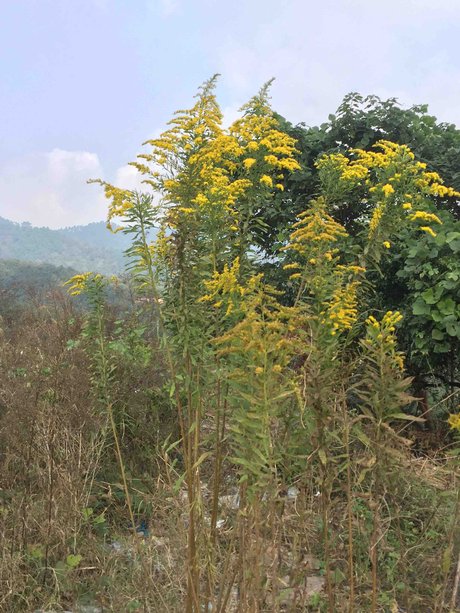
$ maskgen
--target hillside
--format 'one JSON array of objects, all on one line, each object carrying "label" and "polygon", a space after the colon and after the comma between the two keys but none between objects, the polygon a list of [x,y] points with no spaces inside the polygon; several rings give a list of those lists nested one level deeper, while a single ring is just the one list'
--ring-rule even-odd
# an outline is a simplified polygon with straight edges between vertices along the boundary
[{"label": "hillside", "polygon": [[30,289],[44,290],[58,286],[77,273],[73,268],[65,266],[56,266],[46,263],[38,263],[26,262],[15,260],[0,260],[0,288],[5,289],[13,289],[18,288],[23,291]]},{"label": "hillside", "polygon": [[77,272],[90,270],[108,274],[118,273],[123,270],[123,252],[127,245],[126,237],[120,233],[112,234],[106,228],[104,222],[98,222],[87,225],[54,230],[44,227],[34,227],[28,223],[16,223],[0,217],[0,260],[16,260],[24,262],[43,263],[74,268]]}]

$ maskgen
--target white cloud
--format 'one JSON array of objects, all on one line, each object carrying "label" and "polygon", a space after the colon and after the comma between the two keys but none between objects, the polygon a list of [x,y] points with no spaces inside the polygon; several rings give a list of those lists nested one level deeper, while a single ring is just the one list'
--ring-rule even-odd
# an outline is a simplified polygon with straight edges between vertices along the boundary
[{"label": "white cloud", "polygon": [[104,195],[102,187],[96,184],[88,184],[88,180],[101,178],[110,182],[118,187],[131,190],[148,191],[147,185],[142,184],[142,175],[132,166],[127,164],[118,168],[114,173],[105,173],[97,154],[85,151],[70,151],[56,148],[49,152],[36,153],[16,159],[0,168],[0,216],[18,222],[28,221],[36,226],[45,226],[56,228],[74,225],[81,225],[106,218],[108,203]]},{"label": "white cloud", "polygon": [[232,106],[227,106],[222,109],[223,119],[223,126],[228,127],[232,125],[241,115],[239,109],[243,106],[243,102],[240,104],[236,104]]},{"label": "white cloud", "polygon": [[[37,226],[46,226],[54,228],[88,223],[106,218],[107,202],[100,186],[88,184],[87,179],[104,178],[103,168],[96,153],[81,151],[68,151],[61,149],[53,149],[53,151],[25,156],[0,167],[0,215],[17,222],[28,221]],[[135,168],[127,165],[117,169],[113,178],[115,184],[126,189],[141,189],[140,177]]]},{"label": "white cloud", "polygon": [[127,164],[127,165],[120,167],[116,172],[114,183],[117,187],[124,189],[130,190],[147,191],[146,186],[142,184],[142,175],[138,172],[136,168],[132,166]]},{"label": "white cloud", "polygon": [[365,94],[373,93],[386,97],[398,96],[404,104],[430,103],[430,110],[442,119],[460,123],[460,113],[457,103],[459,91],[458,57],[450,37],[446,37],[446,26],[460,16],[460,8],[457,0],[440,0],[436,3],[425,0],[391,0],[370,3],[366,0],[325,0],[319,5],[298,0],[288,0],[281,11],[277,10],[275,0],[267,0],[267,9],[258,21],[251,12],[246,16],[251,29],[241,26],[223,34],[222,29],[214,40],[217,65],[235,100],[244,100],[252,96],[266,80],[275,75],[276,80],[272,87],[273,107],[293,122],[302,121],[311,124],[324,121],[337,107],[346,93],[356,91]]}]

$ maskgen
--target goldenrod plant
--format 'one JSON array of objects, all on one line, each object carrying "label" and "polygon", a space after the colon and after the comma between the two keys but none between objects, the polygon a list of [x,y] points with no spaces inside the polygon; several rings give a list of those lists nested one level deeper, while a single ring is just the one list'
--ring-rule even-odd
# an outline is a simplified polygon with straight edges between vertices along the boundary
[{"label": "goldenrod plant", "polygon": [[[157,343],[158,362],[146,361],[146,369],[158,368],[177,423],[178,440],[167,440],[156,452],[162,459],[170,496],[186,509],[181,518],[186,536],[183,595],[179,609],[187,611],[382,610],[402,600],[408,605],[415,596],[409,585],[412,575],[404,566],[418,547],[404,531],[418,511],[410,507],[403,516],[400,506],[407,505],[398,477],[409,472],[410,450],[399,429],[418,419],[405,411],[413,400],[409,392],[411,380],[404,372],[404,358],[397,345],[398,312],[368,312],[373,275],[390,250],[396,249],[395,234],[405,225],[433,239],[441,219],[430,206],[432,197],[457,194],[417,160],[407,146],[381,140],[371,151],[353,149],[344,154],[323,155],[317,162],[321,188],[286,232],[277,257],[289,276],[287,287],[275,289],[261,274],[255,236],[262,231],[261,214],[284,188],[286,176],[300,169],[295,141],[284,132],[269,103],[269,83],[241,109],[241,116],[226,129],[215,94],[217,75],[200,87],[193,107],[176,113],[162,136],[149,140],[133,165],[141,174],[146,190],[126,190],[100,181],[109,200],[108,227],[133,237],[126,254],[135,294],[149,312],[149,334]],[[115,402],[113,372],[104,333],[103,278],[90,273],[72,278],[70,292],[87,294],[91,307],[85,324],[94,387],[110,418],[129,515],[134,529],[136,521],[113,408]],[[334,215],[339,204],[359,192],[362,204],[361,235],[354,239]],[[301,561],[312,554],[320,558],[317,592],[309,591],[313,573]],[[399,568],[403,578],[396,587],[388,587]],[[147,587],[142,598],[144,609],[150,603]],[[397,538],[401,548],[392,558]]]}]

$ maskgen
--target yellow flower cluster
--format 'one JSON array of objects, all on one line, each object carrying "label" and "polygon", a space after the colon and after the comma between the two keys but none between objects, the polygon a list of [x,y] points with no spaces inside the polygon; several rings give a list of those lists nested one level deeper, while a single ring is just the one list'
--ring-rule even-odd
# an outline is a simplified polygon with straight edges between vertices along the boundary
[{"label": "yellow flower cluster", "polygon": [[[427,198],[434,196],[443,197],[460,197],[460,193],[444,185],[439,173],[427,171],[427,165],[423,162],[415,161],[414,155],[407,146],[383,140],[375,144],[372,151],[352,149],[348,157],[341,154],[324,155],[317,163],[324,190],[336,199],[356,187],[357,181],[367,189],[369,195],[362,194],[365,201],[374,201],[375,205],[369,226],[369,238],[382,240],[404,222],[403,210],[409,212],[407,219],[414,222],[420,221],[426,223],[421,229],[435,237],[435,233],[427,224],[442,222],[437,216],[423,211]],[[422,208],[412,213],[412,208]]]},{"label": "yellow flower cluster", "polygon": [[455,413],[457,414],[450,414],[448,419],[448,423],[451,429],[460,431],[460,413]]},{"label": "yellow flower cluster", "polygon": [[450,187],[445,186],[440,183],[433,183],[430,187],[429,191],[431,195],[438,196],[442,198],[447,197],[460,197],[460,192],[457,191]]},{"label": "yellow flower cluster", "polygon": [[324,170],[327,172],[333,172],[337,175],[339,179],[345,182],[351,182],[355,183],[367,178],[369,171],[366,166],[355,160],[351,160],[342,154],[330,154],[319,159],[316,165],[319,170]]},{"label": "yellow flower cluster", "polygon": [[[246,292],[246,288],[240,284],[240,261],[237,256],[230,267],[226,263],[222,272],[215,271],[213,276],[209,281],[205,281],[205,286],[208,293],[199,298],[199,302],[210,302],[216,308],[226,307],[225,316],[229,316]],[[252,286],[260,280],[262,275],[260,274],[250,278],[248,283]]]},{"label": "yellow flower cluster", "polygon": [[93,281],[102,280],[102,275],[90,272],[85,273],[77,274],[64,283],[64,285],[69,285],[68,291],[70,295],[75,296],[80,295],[86,291],[89,281],[91,280]]},{"label": "yellow flower cluster", "polygon": [[256,163],[256,159],[254,158],[247,158],[243,160],[243,164],[246,169],[248,170]]},{"label": "yellow flower cluster", "polygon": [[323,324],[331,323],[332,327],[331,334],[334,335],[338,332],[343,331],[352,327],[356,320],[358,315],[357,304],[357,291],[360,284],[356,279],[343,285],[340,283],[334,293],[331,301],[327,309],[323,314],[324,315]]},{"label": "yellow flower cluster", "polygon": [[394,368],[399,371],[404,370],[404,361],[403,354],[397,350],[397,343],[395,334],[396,326],[402,319],[402,315],[397,311],[387,311],[380,322],[375,317],[371,316],[366,320],[367,328],[367,341],[375,346],[380,346],[392,361]]},{"label": "yellow flower cluster", "polygon": [[[244,165],[247,170],[252,169],[254,166],[261,175],[259,179],[260,183],[271,188],[273,184],[273,173],[281,173],[276,175],[276,179],[282,179],[285,171],[292,172],[301,168],[295,157],[298,153],[295,147],[295,140],[287,134],[279,129],[279,123],[270,107],[268,99],[268,84],[240,110],[244,115],[229,128],[229,135],[234,138],[242,150],[245,158]],[[282,191],[283,187],[279,182],[276,187]],[[271,179],[271,185],[267,180]]]},{"label": "yellow flower cluster", "polygon": [[434,222],[433,223],[443,224],[441,220],[437,215],[420,210],[418,210],[408,216],[411,221],[420,221],[428,223]]},{"label": "yellow flower cluster", "polygon": [[214,94],[216,77],[203,85],[197,96],[197,102],[191,109],[177,112],[169,124],[170,128],[158,138],[146,141],[152,152],[138,156],[142,161],[135,164],[139,171],[150,176],[149,182],[162,192],[164,201],[174,212],[169,214],[168,223],[175,228],[183,215],[187,224],[187,217],[194,213],[193,209],[197,206],[199,215],[206,214],[206,207],[212,207],[214,220],[218,210],[224,226],[236,226],[239,202],[249,199],[251,190],[257,191],[262,186],[272,189],[276,181],[276,189],[283,190],[283,172],[296,170],[301,167],[293,157],[297,154],[294,139],[279,129],[279,124],[268,102],[268,85],[241,109],[244,115],[227,130],[222,128],[222,115]]},{"label": "yellow flower cluster", "polygon": [[[296,315],[296,309],[280,305],[278,298],[279,292],[269,285],[265,284],[261,275],[255,275],[247,280],[244,287],[238,286],[240,296],[235,296],[233,307],[234,319],[235,323],[226,333],[214,340],[219,349],[219,355],[233,356],[236,361],[230,378],[247,382],[249,374],[248,366],[257,377],[263,375],[268,376],[271,385],[274,373],[280,374],[289,363],[293,350],[292,340],[289,339],[289,332],[293,330],[292,320]],[[244,356],[244,369],[238,367],[241,356]],[[226,306],[226,296],[222,295],[223,303],[222,308]],[[266,397],[262,393],[261,400]]]},{"label": "yellow flower cluster", "polygon": [[270,176],[266,175],[262,175],[261,179],[260,177],[260,182],[261,184],[270,188],[273,186],[273,182]]},{"label": "yellow flower cluster", "polygon": [[[228,229],[233,233],[243,226],[240,220],[251,210],[251,202],[259,198],[260,188],[284,190],[283,180],[286,173],[299,169],[294,139],[280,129],[279,123],[269,105],[268,84],[241,109],[243,115],[226,130],[222,125],[223,117],[215,96],[216,75],[201,87],[192,108],[176,112],[167,129],[160,137],[148,140],[149,151],[138,156],[137,161],[132,164],[144,177],[143,182],[161,194],[162,224],[169,233],[180,227],[189,228],[207,225],[207,236],[223,236]],[[110,201],[108,216],[108,227],[114,218],[128,218],[132,216],[134,192],[120,189],[100,181],[104,186],[106,196]]]},{"label": "yellow flower cluster", "polygon": [[291,250],[296,252],[300,255],[310,259],[315,259],[325,257],[326,260],[331,261],[333,256],[333,251],[330,247],[331,243],[337,242],[340,238],[348,236],[346,230],[339,224],[327,213],[326,206],[326,202],[324,198],[319,198],[311,203],[310,208],[299,215],[299,221],[294,224],[294,230],[291,234],[289,244],[282,250]]},{"label": "yellow flower cluster", "polygon": [[373,234],[376,233],[380,226],[381,222],[384,212],[385,208],[382,203],[378,203],[374,209],[371,219],[369,223],[369,235],[371,238]]},{"label": "yellow flower cluster", "polygon": [[384,193],[385,197],[389,197],[390,195],[395,193],[395,191],[392,185],[390,184],[385,184],[382,188],[382,192]]},{"label": "yellow flower cluster", "polygon": [[427,226],[421,226],[419,229],[427,233],[433,237],[434,237],[438,236],[436,234],[431,227]]},{"label": "yellow flower cluster", "polygon": [[107,228],[115,233],[121,229],[120,227],[113,231],[112,222],[114,218],[118,218],[123,219],[133,207],[133,202],[135,194],[131,191],[118,188],[106,182],[99,179],[94,180],[90,180],[89,183],[97,183],[103,186],[105,196],[110,202],[108,209],[107,222]]}]

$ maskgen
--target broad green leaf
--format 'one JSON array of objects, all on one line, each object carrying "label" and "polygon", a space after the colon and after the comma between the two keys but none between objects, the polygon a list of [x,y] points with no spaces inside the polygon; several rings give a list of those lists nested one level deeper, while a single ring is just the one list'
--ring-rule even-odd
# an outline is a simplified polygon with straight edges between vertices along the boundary
[{"label": "broad green leaf", "polygon": [[414,315],[429,315],[431,310],[430,307],[423,299],[419,297],[414,303],[412,307],[412,311]]},{"label": "broad green leaf", "polygon": [[436,328],[435,327],[432,331],[431,335],[434,340],[436,340],[440,341],[444,340],[444,333],[440,330]]}]

